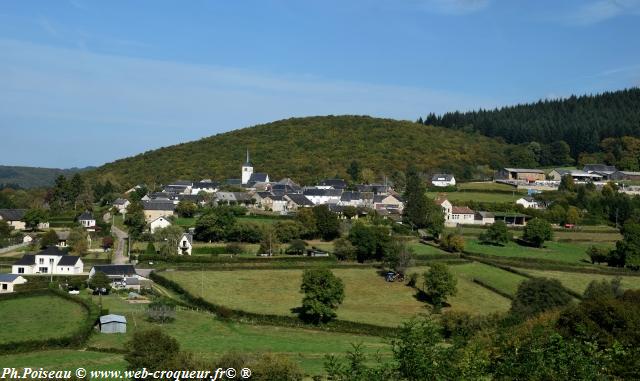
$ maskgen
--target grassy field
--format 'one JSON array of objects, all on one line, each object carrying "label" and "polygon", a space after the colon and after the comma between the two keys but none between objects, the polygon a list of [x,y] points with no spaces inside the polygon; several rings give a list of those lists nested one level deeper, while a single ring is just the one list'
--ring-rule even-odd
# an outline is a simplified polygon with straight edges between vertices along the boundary
[{"label": "grassy field", "polygon": [[5,300],[0,300],[0,321],[2,325],[0,332],[0,342],[21,341],[33,339],[40,339],[64,336],[76,330],[78,324],[86,317],[86,312],[80,305],[53,295],[41,295]]},{"label": "grassy field", "polygon": [[516,187],[506,184],[491,182],[470,182],[466,183],[458,183],[457,187],[459,191],[508,191],[506,192],[515,191],[517,192]]},{"label": "grassy field", "polygon": [[124,370],[127,366],[122,354],[114,354],[80,350],[49,350],[0,356],[0,363],[5,367],[26,368],[43,368],[49,370],[74,370],[79,367],[83,367],[87,370]]},{"label": "grassy field", "polygon": [[[460,201],[494,202],[497,203],[513,203],[524,195],[523,193],[518,193],[515,189],[513,194],[499,192],[492,193],[488,192],[468,191],[446,192],[444,194],[448,200],[455,204],[455,202]],[[437,198],[441,194],[437,192],[427,192],[428,196],[433,199]]]},{"label": "grassy field", "polygon": [[433,256],[448,255],[452,257],[455,256],[445,251],[430,245],[423,244],[419,242],[414,241],[408,245],[413,249],[415,254],[417,258],[428,258]]},{"label": "grassy field", "polygon": [[[193,294],[228,307],[252,312],[293,316],[292,309],[299,306],[302,296],[299,292],[302,270],[252,270],[254,271],[192,272],[183,271],[162,273],[168,278],[176,281]],[[429,309],[425,304],[417,299],[415,290],[401,283],[387,283],[373,268],[367,269],[333,269],[334,274],[342,279],[345,284],[345,300],[338,310],[339,319],[389,326],[395,326],[416,315],[428,313]],[[460,280],[461,291],[453,300],[451,309],[480,314],[507,310],[508,306],[507,300],[465,279]],[[423,272],[427,268],[415,268],[408,272]]]},{"label": "grassy field", "polygon": [[[504,257],[519,257],[543,259],[574,263],[584,263],[589,260],[585,250],[593,243],[585,242],[546,242],[543,248],[537,248],[519,245],[511,241],[505,246],[482,245],[476,239],[465,239],[465,249],[471,252]],[[598,246],[612,248],[612,243],[599,243]]]},{"label": "grassy field", "polygon": [[462,278],[473,281],[473,279],[479,280],[509,295],[515,295],[518,287],[521,282],[526,279],[525,277],[491,266],[476,262],[466,264],[453,266],[449,267],[453,273],[460,278]]},{"label": "grassy field", "polygon": [[[554,241],[582,241],[595,243],[598,242],[614,242],[620,240],[622,237],[618,231],[607,227],[595,227],[591,226],[587,227],[590,231],[570,230],[554,230]],[[470,227],[466,226],[461,228],[447,228],[446,231],[459,231],[465,236],[477,237],[482,233],[486,231],[486,228],[478,227]],[[522,230],[510,229],[514,236],[518,237],[522,235]],[[602,230],[596,233],[590,230]]]},{"label": "grassy field", "polygon": [[[609,281],[615,276],[596,274],[574,273],[554,271],[522,269],[520,270],[537,277],[544,277],[558,280],[566,287],[581,294],[583,293],[590,282],[594,280],[600,280],[604,279]],[[640,289],[640,277],[623,276],[621,284],[623,288]]]},{"label": "grassy field", "polygon": [[378,352],[386,356],[390,356],[388,343],[382,338],[369,336],[325,332],[310,330],[269,326],[257,326],[233,322],[221,322],[206,312],[189,310],[178,311],[174,322],[163,325],[149,322],[145,318],[145,305],[130,304],[116,295],[103,298],[104,306],[112,312],[125,315],[128,322],[127,334],[93,334],[89,341],[88,346],[99,348],[123,348],[124,344],[136,331],[155,327],[161,327],[165,332],[178,340],[182,349],[190,351],[197,355],[210,360],[232,350],[248,353],[270,352],[287,355],[293,360],[300,363],[309,374],[321,374],[325,355],[332,353],[342,355],[351,347],[351,343],[362,343],[366,353],[372,354]]}]

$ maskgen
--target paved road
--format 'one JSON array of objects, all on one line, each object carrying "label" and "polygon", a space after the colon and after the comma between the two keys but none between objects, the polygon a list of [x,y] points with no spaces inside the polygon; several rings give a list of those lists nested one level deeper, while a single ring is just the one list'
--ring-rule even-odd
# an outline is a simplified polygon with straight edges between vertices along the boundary
[{"label": "paved road", "polygon": [[124,264],[128,263],[128,258],[124,254],[125,242],[128,237],[127,233],[115,226],[112,227],[112,231],[118,240],[118,246],[113,257],[112,262],[115,264]]}]

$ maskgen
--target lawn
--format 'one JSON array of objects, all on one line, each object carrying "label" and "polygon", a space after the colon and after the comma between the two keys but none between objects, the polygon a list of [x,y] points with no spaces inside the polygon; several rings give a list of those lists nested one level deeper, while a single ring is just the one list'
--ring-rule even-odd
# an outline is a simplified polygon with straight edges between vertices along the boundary
[{"label": "lawn", "polygon": [[83,307],[73,302],[51,295],[40,295],[4,300],[0,300],[0,321],[2,325],[0,332],[0,342],[22,341],[34,339],[42,339],[65,336],[75,331],[80,323],[86,316],[86,312]]},{"label": "lawn", "polygon": [[182,349],[192,352],[209,360],[220,356],[229,351],[235,351],[248,353],[269,352],[288,355],[292,360],[300,363],[309,374],[317,374],[322,373],[325,354],[333,353],[342,355],[351,348],[351,343],[362,343],[366,353],[372,354],[379,351],[389,357],[389,347],[384,338],[361,335],[335,333],[311,330],[270,326],[257,326],[234,322],[221,322],[212,315],[202,311],[184,310],[178,311],[174,322],[162,325],[145,321],[145,305],[130,304],[117,296],[103,297],[103,305],[113,313],[124,314],[128,322],[127,334],[93,334],[89,341],[88,346],[99,348],[123,348],[124,344],[136,331],[155,327],[159,327],[179,341]]},{"label": "lawn", "polygon": [[[465,239],[465,248],[467,251],[489,255],[505,257],[518,257],[542,259],[559,261],[571,263],[583,263],[590,260],[585,251],[592,244],[587,242],[559,242],[551,241],[545,243],[543,248],[538,248],[518,245],[517,243],[510,242],[505,246],[484,245],[473,239]],[[597,246],[608,247],[612,247],[612,244],[601,243]]]},{"label": "lawn", "polygon": [[476,262],[466,264],[453,266],[449,267],[453,273],[460,278],[463,278],[472,281],[475,279],[479,280],[509,295],[515,295],[518,287],[521,282],[526,279],[525,277],[491,266]]},{"label": "lawn", "polygon": [[[466,191],[449,192],[443,193],[448,200],[455,204],[456,201],[471,201],[484,202],[507,203],[513,203],[524,195],[514,190],[512,194],[500,192],[493,192],[495,193],[488,192]],[[437,198],[441,194],[437,192],[427,192],[428,196],[433,199]]]},{"label": "lawn", "polygon": [[[582,294],[590,282],[594,280],[600,280],[604,279],[608,281],[614,278],[616,276],[608,275],[580,273],[561,272],[557,271],[537,270],[522,269],[520,270],[533,276],[550,278],[559,280],[564,286],[578,293]],[[623,276],[622,279],[621,286],[626,289],[640,289],[640,277],[628,276]]]}]

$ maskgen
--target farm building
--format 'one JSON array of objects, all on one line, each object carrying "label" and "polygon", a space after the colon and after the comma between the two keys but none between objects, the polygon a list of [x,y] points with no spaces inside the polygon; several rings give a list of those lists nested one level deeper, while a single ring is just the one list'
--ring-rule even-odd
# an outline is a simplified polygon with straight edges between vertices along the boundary
[{"label": "farm building", "polygon": [[24,277],[14,274],[0,274],[0,294],[5,293],[10,293],[14,291],[14,286],[17,285],[26,283],[28,281]]},{"label": "farm building", "polygon": [[610,179],[615,180],[640,180],[640,172],[620,171],[616,171],[610,175]]},{"label": "farm building", "polygon": [[496,173],[496,179],[503,180],[518,180],[531,182],[538,181],[544,181],[546,178],[544,171],[535,169],[511,168],[503,168]]},{"label": "farm building", "polygon": [[560,181],[563,177],[568,175],[572,177],[576,181],[580,182],[591,181],[598,181],[602,180],[603,176],[597,173],[593,172],[586,172],[579,170],[555,169],[549,173],[549,177],[556,181]]},{"label": "farm building", "polygon": [[100,333],[126,333],[126,328],[127,322],[125,317],[121,315],[109,314],[100,317]]}]

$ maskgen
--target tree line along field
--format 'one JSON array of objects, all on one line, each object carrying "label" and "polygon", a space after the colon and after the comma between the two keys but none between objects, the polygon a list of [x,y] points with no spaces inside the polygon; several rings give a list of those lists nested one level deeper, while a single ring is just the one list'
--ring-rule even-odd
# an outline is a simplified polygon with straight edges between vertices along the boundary
[{"label": "tree line along field", "polygon": [[24,341],[29,340],[62,337],[74,332],[86,317],[86,311],[80,305],[53,295],[38,295],[4,300],[0,299],[0,321],[2,325],[0,332],[0,342]]}]

